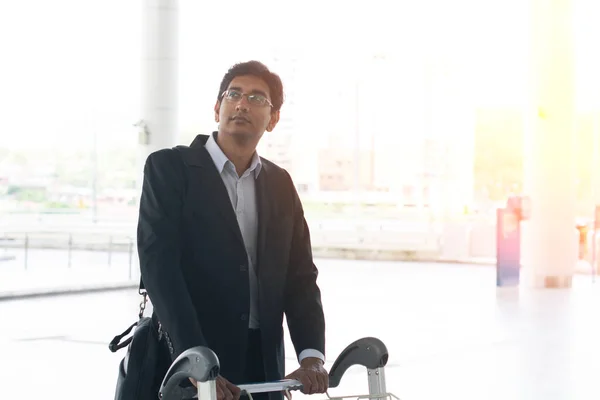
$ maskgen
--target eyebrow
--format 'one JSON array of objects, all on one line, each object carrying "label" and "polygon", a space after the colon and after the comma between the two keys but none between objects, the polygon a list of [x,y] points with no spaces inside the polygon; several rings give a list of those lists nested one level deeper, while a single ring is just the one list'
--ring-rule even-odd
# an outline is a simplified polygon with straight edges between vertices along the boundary
[{"label": "eyebrow", "polygon": [[[256,89],[255,89],[250,92],[253,94],[258,94],[263,95],[263,96],[268,98],[268,95],[264,92],[260,90]],[[229,87],[228,91],[229,90],[236,90],[242,92],[243,92],[242,88],[240,87],[235,86],[233,87]]]}]

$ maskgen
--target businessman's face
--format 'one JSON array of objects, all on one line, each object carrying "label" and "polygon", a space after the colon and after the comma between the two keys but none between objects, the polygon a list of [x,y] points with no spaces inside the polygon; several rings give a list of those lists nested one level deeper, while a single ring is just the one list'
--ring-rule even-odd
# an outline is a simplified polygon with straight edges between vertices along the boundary
[{"label": "businessman's face", "polygon": [[279,111],[273,111],[268,84],[259,78],[251,75],[245,75],[234,78],[215,106],[215,118],[219,125],[219,131],[231,136],[240,144],[257,144],[265,131],[272,131],[279,120]]}]

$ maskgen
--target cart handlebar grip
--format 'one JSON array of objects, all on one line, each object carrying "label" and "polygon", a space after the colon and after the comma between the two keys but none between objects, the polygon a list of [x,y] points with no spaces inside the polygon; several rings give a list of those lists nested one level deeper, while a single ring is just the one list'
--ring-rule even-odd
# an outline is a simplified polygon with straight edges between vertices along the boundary
[{"label": "cart handlebar grip", "polygon": [[379,339],[372,337],[365,337],[354,342],[345,348],[335,361],[329,373],[329,387],[334,388],[338,386],[344,374],[348,368],[354,365],[361,365],[369,369],[375,369],[383,367],[387,364],[389,355],[385,344]]},{"label": "cart handlebar grip", "polygon": [[190,390],[192,395],[198,392],[193,388],[183,388],[179,384],[190,377],[198,382],[206,382],[212,380],[216,380],[220,371],[220,366],[218,358],[212,350],[206,347],[198,346],[186,350],[182,353],[174,360],[162,381],[159,393],[160,400],[172,400],[185,398],[189,398]]}]

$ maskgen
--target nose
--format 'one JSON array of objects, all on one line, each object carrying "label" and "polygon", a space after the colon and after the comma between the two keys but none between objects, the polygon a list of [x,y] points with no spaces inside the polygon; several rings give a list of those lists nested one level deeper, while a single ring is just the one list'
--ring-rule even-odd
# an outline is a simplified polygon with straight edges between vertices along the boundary
[{"label": "nose", "polygon": [[236,108],[237,111],[245,111],[245,112],[249,111],[249,105],[247,97],[244,95],[242,95],[240,100],[237,101]]},{"label": "nose", "polygon": [[240,111],[247,112],[249,111],[249,109],[248,105],[244,99],[243,99],[239,101],[238,102],[236,106],[236,111]]}]

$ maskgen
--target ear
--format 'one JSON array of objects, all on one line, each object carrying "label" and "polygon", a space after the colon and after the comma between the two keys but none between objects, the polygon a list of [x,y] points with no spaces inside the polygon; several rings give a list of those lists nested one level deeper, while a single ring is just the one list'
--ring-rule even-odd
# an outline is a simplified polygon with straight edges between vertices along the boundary
[{"label": "ear", "polygon": [[266,130],[269,132],[270,132],[274,129],[278,122],[280,117],[280,112],[279,110],[271,113],[271,118],[268,125],[267,126]]},{"label": "ear", "polygon": [[214,119],[215,117],[215,122],[219,123],[220,121],[219,115],[220,111],[220,101],[218,101],[215,103],[214,110],[214,114],[215,112]]}]

